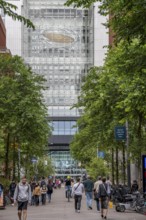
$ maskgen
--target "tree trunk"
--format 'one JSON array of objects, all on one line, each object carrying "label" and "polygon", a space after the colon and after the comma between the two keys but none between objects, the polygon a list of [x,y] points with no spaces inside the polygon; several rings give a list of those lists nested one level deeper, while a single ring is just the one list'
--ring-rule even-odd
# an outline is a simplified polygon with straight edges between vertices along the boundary
[{"label": "tree trunk", "polygon": [[9,152],[10,138],[10,134],[8,133],[7,135],[5,149],[5,178],[8,178],[9,176]]},{"label": "tree trunk", "polygon": [[112,146],[112,184],[115,184],[115,172],[114,159],[114,148]]},{"label": "tree trunk", "polygon": [[126,166],[125,153],[125,145],[123,143],[123,180],[124,186],[126,183]]},{"label": "tree trunk", "polygon": [[119,163],[118,150],[118,146],[116,146],[116,183],[118,186],[119,182]]},{"label": "tree trunk", "polygon": [[15,180],[16,176],[16,144],[15,139],[14,137],[13,144],[13,174],[12,179]]}]

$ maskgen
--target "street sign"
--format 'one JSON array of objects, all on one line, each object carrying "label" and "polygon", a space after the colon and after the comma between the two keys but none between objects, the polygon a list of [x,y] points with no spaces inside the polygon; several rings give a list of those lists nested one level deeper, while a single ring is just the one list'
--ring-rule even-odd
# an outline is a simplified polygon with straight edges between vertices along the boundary
[{"label": "street sign", "polygon": [[34,157],[31,159],[32,164],[33,163],[37,163],[38,159]]},{"label": "street sign", "polygon": [[115,129],[115,139],[118,140],[126,140],[126,127],[124,126],[116,126]]},{"label": "street sign", "polygon": [[146,155],[142,155],[142,173],[143,179],[142,177],[143,185],[143,192],[146,193]]},{"label": "street sign", "polygon": [[98,151],[97,153],[97,157],[102,158],[106,157],[105,156],[105,152],[101,151]]}]

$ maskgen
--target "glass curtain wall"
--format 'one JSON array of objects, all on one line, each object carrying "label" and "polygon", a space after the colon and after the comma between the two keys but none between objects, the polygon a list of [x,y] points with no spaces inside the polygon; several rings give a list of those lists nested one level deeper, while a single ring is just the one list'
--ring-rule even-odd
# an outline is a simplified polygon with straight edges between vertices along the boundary
[{"label": "glass curtain wall", "polygon": [[77,98],[80,92],[82,77],[87,73],[87,69],[93,65],[93,50],[92,45],[93,28],[89,22],[90,20],[88,10],[69,8],[64,6],[65,1],[61,0],[40,0],[27,0],[24,6],[24,12],[35,25],[36,27],[35,31],[28,29],[24,29],[23,38],[24,43],[23,46],[23,55],[27,63],[29,63],[34,71],[45,76],[46,80],[47,92],[46,90],[44,95],[50,116],[79,116],[79,113],[77,109],[69,109],[73,104],[77,102]]},{"label": "glass curtain wall", "polygon": [[[80,92],[81,84],[83,77],[87,74],[87,70],[93,65],[93,35],[92,14],[92,10],[80,9],[76,9],[73,7],[64,7],[65,0],[25,0],[23,8],[24,10],[24,15],[28,17],[35,25],[35,30],[23,28],[23,48],[22,48],[24,60],[31,66],[34,72],[43,75],[46,80],[46,85],[47,89],[44,93],[44,99],[47,105],[49,115],[53,120],[52,124],[54,128],[53,135],[58,135],[59,137],[62,135],[74,135],[78,130],[72,127],[76,124],[75,118],[77,118],[81,115],[77,108],[71,109],[71,107],[77,102]],[[60,155],[64,155],[64,153],[61,149],[61,142],[60,145],[60,152],[54,153],[53,161],[55,156]],[[76,163],[71,162],[72,170],[75,170],[77,167]],[[66,118],[65,120],[59,119],[58,121],[53,119],[55,117]],[[62,172],[66,172],[62,168]],[[54,147],[55,149],[55,144],[53,143]]]}]

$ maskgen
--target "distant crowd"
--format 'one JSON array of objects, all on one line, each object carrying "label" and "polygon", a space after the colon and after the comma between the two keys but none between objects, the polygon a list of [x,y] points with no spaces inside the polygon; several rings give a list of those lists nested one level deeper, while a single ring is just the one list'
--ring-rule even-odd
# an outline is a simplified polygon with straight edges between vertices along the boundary
[{"label": "distant crowd", "polygon": [[[38,181],[34,180],[28,182],[24,175],[19,183],[12,181],[9,187],[9,196],[13,207],[17,202],[18,208],[18,216],[19,220],[22,220],[22,214],[23,216],[23,220],[27,220],[27,208],[28,202],[32,206],[46,205],[47,202],[50,203],[52,198],[52,194],[54,189],[60,189],[62,185],[65,187],[65,197],[68,198],[68,191],[70,197],[74,198],[74,204],[75,212],[80,213],[82,196],[84,192],[86,196],[86,203],[88,211],[92,209],[93,198],[96,202],[97,211],[101,213],[101,218],[107,219],[108,208],[111,201],[111,197],[113,194],[113,188],[112,183],[109,178],[99,176],[95,182],[93,182],[89,175],[82,178],[82,179],[78,178],[74,179],[69,176],[68,175],[65,179],[61,178],[55,178],[51,177],[47,178],[43,177]],[[132,193],[138,190],[138,185],[136,179],[132,185],[131,189],[130,189]],[[2,184],[0,184],[0,194],[3,188]]]}]

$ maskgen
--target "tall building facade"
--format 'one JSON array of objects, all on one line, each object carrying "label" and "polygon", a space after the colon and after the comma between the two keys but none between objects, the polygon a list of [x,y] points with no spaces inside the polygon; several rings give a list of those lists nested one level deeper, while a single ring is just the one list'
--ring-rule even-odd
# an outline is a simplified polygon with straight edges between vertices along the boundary
[{"label": "tall building facade", "polygon": [[48,148],[50,157],[53,159],[57,175],[65,175],[69,174],[73,175],[77,175],[80,171],[78,164],[70,157],[69,146],[73,136],[77,130],[74,126],[76,125],[76,121],[79,117],[80,113],[78,109],[72,107],[77,101],[81,86],[81,82],[87,71],[93,64],[93,34],[94,30],[92,25],[90,25],[92,20],[92,14],[89,10],[81,9],[75,9],[72,7],[64,7],[65,0],[26,0],[24,6],[24,15],[28,17],[34,24],[36,28],[35,30],[24,28],[23,31],[23,42],[22,55],[27,63],[31,66],[34,72],[45,76],[47,89],[44,94],[44,98],[48,108],[49,118],[53,127],[52,136],[49,140]]},{"label": "tall building facade", "polygon": [[93,5],[90,9],[74,8],[73,6],[67,7],[64,6],[65,0],[9,0],[7,1],[18,5],[18,13],[22,14],[33,22],[35,26],[35,30],[29,29],[17,22],[14,24],[10,17],[6,17],[7,22],[6,23],[9,31],[8,36],[8,41],[13,55],[17,54],[22,56],[27,64],[31,66],[32,70],[46,78],[46,85],[47,89],[44,93],[44,99],[47,105],[50,123],[53,127],[52,136],[48,141],[48,156],[51,157],[56,169],[56,175],[64,176],[69,174],[72,175],[80,175],[81,173],[80,164],[72,159],[70,155],[69,146],[74,134],[78,131],[75,126],[77,120],[80,116],[82,111],[71,107],[77,102],[81,87],[81,83],[89,68],[95,65],[102,65],[106,50],[103,46],[108,45],[108,35],[102,23],[107,19],[98,14],[98,4]]}]

